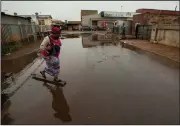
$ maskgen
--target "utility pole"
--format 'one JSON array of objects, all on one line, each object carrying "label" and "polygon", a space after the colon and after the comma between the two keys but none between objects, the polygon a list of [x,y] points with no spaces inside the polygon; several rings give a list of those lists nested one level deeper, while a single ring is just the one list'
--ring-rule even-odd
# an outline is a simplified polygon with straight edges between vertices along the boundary
[{"label": "utility pole", "polygon": [[121,6],[121,13],[122,11],[122,7],[124,6]]}]

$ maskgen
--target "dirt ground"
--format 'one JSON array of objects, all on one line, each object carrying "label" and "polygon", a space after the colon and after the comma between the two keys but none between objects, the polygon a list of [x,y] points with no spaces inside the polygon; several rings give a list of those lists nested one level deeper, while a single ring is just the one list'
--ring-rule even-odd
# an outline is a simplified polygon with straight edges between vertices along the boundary
[{"label": "dirt ground", "polygon": [[160,55],[168,58],[174,61],[179,62],[180,62],[179,53],[179,48],[173,47],[168,46],[159,44],[153,44],[146,40],[141,40],[133,39],[131,40],[121,40],[122,42],[126,42],[126,43],[137,47],[143,50],[144,50]]}]

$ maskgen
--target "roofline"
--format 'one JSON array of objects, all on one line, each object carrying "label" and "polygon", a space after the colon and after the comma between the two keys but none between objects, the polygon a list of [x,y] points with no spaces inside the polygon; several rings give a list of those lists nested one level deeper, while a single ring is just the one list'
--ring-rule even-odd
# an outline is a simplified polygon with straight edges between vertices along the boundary
[{"label": "roofline", "polygon": [[[178,11],[175,11],[175,10],[163,10],[163,9],[149,9],[149,8],[141,8],[136,10],[136,11],[138,10],[156,10],[156,11],[171,11],[171,12],[178,12]],[[180,11],[179,12],[180,12]]]},{"label": "roofline", "polygon": [[16,17],[26,19],[30,20],[32,18],[30,17],[22,17],[18,15],[16,16],[17,15],[13,15],[5,14],[5,12],[1,12],[1,15],[13,17]]},{"label": "roofline", "polygon": [[160,14],[162,13],[159,14],[150,12],[147,12],[143,13],[138,13],[132,16],[141,15],[149,14],[156,15],[165,15],[176,16],[180,16],[176,14],[162,14],[164,13]]},{"label": "roofline", "polygon": [[80,10],[83,11],[99,11],[97,10]]},{"label": "roofline", "polygon": [[[48,16],[52,19],[53,19],[51,15],[37,15],[37,18],[44,18],[44,17],[38,17],[40,16]],[[48,17],[45,17],[46,18]]]},{"label": "roofline", "polygon": [[[141,14],[150,13],[150,14],[157,14],[157,11],[160,11],[158,12],[160,15],[177,15],[178,16],[180,15],[180,11],[174,11],[174,10],[161,10],[161,9],[145,9],[145,8],[137,9],[136,12],[141,11],[141,10],[143,11],[144,10],[145,12],[142,12]],[[169,11],[170,13],[168,13]],[[148,12],[149,11],[149,12]],[[140,13],[140,12],[139,12]]]}]

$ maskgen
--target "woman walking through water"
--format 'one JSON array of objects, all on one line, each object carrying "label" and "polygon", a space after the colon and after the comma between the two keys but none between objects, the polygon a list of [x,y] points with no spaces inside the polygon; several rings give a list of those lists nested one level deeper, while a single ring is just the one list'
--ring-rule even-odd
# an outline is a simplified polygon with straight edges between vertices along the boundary
[{"label": "woman walking through water", "polygon": [[59,57],[61,44],[62,44],[60,39],[59,39],[61,32],[60,28],[56,27],[52,27],[51,32],[52,33],[48,36],[46,36],[40,46],[41,55],[42,55],[46,63],[46,66],[43,71],[40,71],[41,75],[46,79],[46,73],[54,77],[54,81],[58,82],[62,82],[61,81],[58,77],[58,75],[60,71],[60,64]]}]

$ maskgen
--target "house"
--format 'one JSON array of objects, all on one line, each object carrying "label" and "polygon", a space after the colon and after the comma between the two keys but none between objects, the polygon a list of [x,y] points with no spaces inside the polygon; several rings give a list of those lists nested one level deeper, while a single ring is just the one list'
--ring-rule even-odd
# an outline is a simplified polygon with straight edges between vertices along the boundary
[{"label": "house", "polygon": [[50,15],[40,15],[37,13],[34,14],[36,15],[20,15],[18,16],[25,17],[31,17],[31,22],[33,22],[37,25],[51,25],[52,23],[52,16]]},{"label": "house", "polygon": [[31,17],[31,23],[37,25],[39,25],[39,22],[36,15],[20,15],[18,16],[25,17]]},{"label": "house", "polygon": [[98,10],[81,10],[81,22],[82,20],[82,16],[92,15],[97,14],[98,14]]},{"label": "house", "polygon": [[64,25],[66,23],[60,20],[52,19],[51,21],[52,25],[56,25],[54,24],[59,25]]},{"label": "house", "polygon": [[29,36],[30,35],[35,33],[35,28],[34,30],[32,26],[31,25],[31,17],[25,17],[17,16],[17,14],[13,15],[6,14],[3,12],[1,12],[1,41],[2,43],[6,43],[20,41],[20,40],[28,38]]},{"label": "house", "polygon": [[52,23],[52,19],[51,15],[37,15],[37,18],[39,22],[39,25],[51,25]]},{"label": "house", "polygon": [[42,33],[50,30],[52,23],[52,16],[50,15],[40,15],[37,13],[34,14],[36,15],[21,15],[19,16],[26,17],[31,17],[31,20],[32,24],[39,25],[41,26],[39,26],[40,28],[40,32],[42,32]]},{"label": "house", "polygon": [[81,21],[68,21],[66,25],[67,25],[68,29],[68,30],[72,31],[73,30],[80,30],[81,26]]},{"label": "house", "polygon": [[1,12],[1,24],[17,24],[15,25],[22,24],[27,25],[31,24],[31,17],[25,17],[17,16],[16,12],[15,15],[12,15],[6,14],[3,12]]}]

